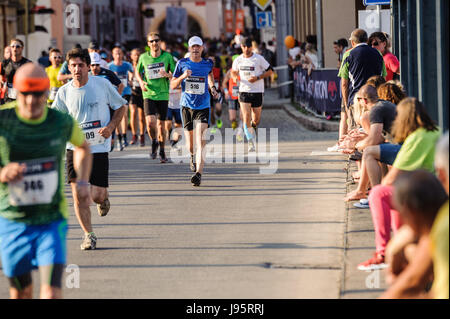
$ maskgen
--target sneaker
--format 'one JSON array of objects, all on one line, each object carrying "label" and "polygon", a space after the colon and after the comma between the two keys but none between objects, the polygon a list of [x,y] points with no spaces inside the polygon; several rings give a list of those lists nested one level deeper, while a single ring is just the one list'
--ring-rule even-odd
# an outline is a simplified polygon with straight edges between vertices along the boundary
[{"label": "sneaker", "polygon": [[255,146],[253,140],[249,140],[248,143],[248,152],[255,152]]},{"label": "sneaker", "polygon": [[137,135],[133,135],[132,138],[131,142],[130,140],[130,145],[133,145],[137,143]]},{"label": "sneaker", "polygon": [[194,161],[194,156],[191,156],[190,163],[190,170],[193,172],[197,171],[196,170],[196,163]]},{"label": "sneaker", "polygon": [[159,157],[160,155],[160,163],[166,163],[168,160],[165,154],[165,151],[164,150],[160,150]]},{"label": "sneaker", "polygon": [[123,146],[126,147],[130,146],[129,145],[129,142],[128,144],[127,139],[125,135],[123,141]]},{"label": "sneaker", "polygon": [[216,125],[214,125],[213,127],[212,125],[210,132],[213,134],[215,134],[217,131]]},{"label": "sneaker", "polygon": [[386,258],[382,255],[374,252],[374,256],[370,259],[358,265],[358,270],[369,271],[373,270],[377,270],[387,268],[388,265],[384,263],[385,259]]},{"label": "sneaker", "polygon": [[152,159],[156,159],[157,155],[157,151],[159,144],[157,141],[153,141],[152,144],[151,157]]},{"label": "sneaker", "polygon": [[370,208],[368,203],[366,203],[368,204],[364,203],[358,202],[360,203],[354,203],[354,207],[361,209],[366,209]]},{"label": "sneaker", "polygon": [[117,144],[117,148],[118,146],[119,151],[123,151],[124,147],[122,140],[118,140]]},{"label": "sneaker", "polygon": [[340,149],[338,144],[333,145],[335,146],[329,147],[328,146],[327,151],[330,152],[338,152]]},{"label": "sneaker", "polygon": [[197,172],[197,173],[192,176],[191,178],[191,182],[193,185],[194,186],[200,186],[201,182],[201,174]]},{"label": "sneaker", "polygon": [[221,129],[223,125],[223,124],[222,120],[218,119],[217,120],[216,125],[217,123],[217,128]]},{"label": "sneaker", "polygon": [[239,142],[243,142],[243,138],[241,134],[237,134],[236,136],[236,140]]},{"label": "sneaker", "polygon": [[98,214],[102,217],[107,215],[110,209],[110,202],[108,198],[101,204],[97,204],[97,206]]},{"label": "sneaker", "polygon": [[96,243],[97,239],[96,235],[92,232],[92,233],[85,234],[82,244],[80,246],[81,250],[95,250],[96,248]]},{"label": "sneaker", "polygon": [[145,135],[141,135],[140,138],[140,147],[144,147],[145,145]]}]

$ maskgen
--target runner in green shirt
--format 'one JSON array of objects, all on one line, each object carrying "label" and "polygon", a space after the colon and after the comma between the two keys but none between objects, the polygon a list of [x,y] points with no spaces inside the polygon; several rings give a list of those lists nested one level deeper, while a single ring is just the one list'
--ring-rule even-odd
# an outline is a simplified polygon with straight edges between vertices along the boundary
[{"label": "runner in green shirt", "polygon": [[171,54],[160,49],[161,38],[158,33],[152,32],[146,37],[151,51],[142,54],[139,59],[135,72],[138,81],[142,90],[144,101],[144,109],[148,134],[152,140],[151,158],[155,160],[157,151],[159,145],[160,150],[159,154],[161,163],[168,162],[164,150],[165,138],[166,136],[165,123],[167,116],[169,96],[169,83],[175,68],[175,62]]},{"label": "runner in green shirt", "polygon": [[64,165],[63,158],[67,141],[76,145],[76,165],[79,178],[76,183],[79,190],[77,201],[83,206],[89,206],[90,201],[89,190],[87,181],[91,170],[91,154],[88,145],[78,124],[71,116],[49,108],[46,105],[50,82],[43,68],[33,63],[28,63],[18,69],[14,79],[13,85],[17,92],[16,107],[0,110],[0,249],[2,264],[2,271],[10,281],[10,298],[31,298],[33,290],[31,273],[33,269],[39,267],[41,278],[40,298],[62,298],[62,278],[66,261],[66,240],[68,211],[64,193]]}]

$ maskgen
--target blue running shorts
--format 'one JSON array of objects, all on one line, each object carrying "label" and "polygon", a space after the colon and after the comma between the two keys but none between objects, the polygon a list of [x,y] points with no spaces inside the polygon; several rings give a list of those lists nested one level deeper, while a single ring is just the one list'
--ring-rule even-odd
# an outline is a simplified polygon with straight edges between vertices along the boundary
[{"label": "blue running shorts", "polygon": [[67,226],[67,220],[63,219],[44,225],[27,225],[23,223],[11,221],[0,216],[0,249],[3,272],[5,276],[10,278],[23,275],[29,273],[40,266],[44,266],[56,264],[66,264],[66,248]]}]

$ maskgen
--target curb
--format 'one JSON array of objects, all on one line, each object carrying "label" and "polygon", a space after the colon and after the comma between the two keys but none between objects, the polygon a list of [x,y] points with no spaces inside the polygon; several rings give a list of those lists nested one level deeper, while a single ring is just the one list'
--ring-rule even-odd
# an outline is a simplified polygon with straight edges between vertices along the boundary
[{"label": "curb", "polygon": [[283,109],[289,116],[308,129],[313,131],[317,131],[338,132],[339,130],[339,122],[332,122],[303,114],[303,113],[296,109],[297,108],[293,105],[289,103],[287,104],[268,104],[264,105],[263,109]]}]

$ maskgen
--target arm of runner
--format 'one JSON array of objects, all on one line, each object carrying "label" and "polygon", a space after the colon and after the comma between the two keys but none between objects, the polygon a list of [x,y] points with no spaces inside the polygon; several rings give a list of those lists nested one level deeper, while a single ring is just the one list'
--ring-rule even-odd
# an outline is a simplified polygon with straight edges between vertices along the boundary
[{"label": "arm of runner", "polygon": [[230,79],[231,75],[231,70],[229,70],[225,75],[223,80],[222,83],[222,89],[224,93],[226,98],[228,99],[229,93],[227,87],[228,89],[228,83]]},{"label": "arm of runner", "polygon": [[65,75],[67,74],[58,73],[57,78],[58,81],[65,82],[72,79],[72,74],[69,74]]},{"label": "arm of runner", "polygon": [[219,95],[217,88],[215,87],[215,83],[214,79],[213,72],[210,72],[208,75],[208,84],[211,90],[212,95],[214,99],[216,99],[220,96]]},{"label": "arm of runner", "polygon": [[0,169],[0,182],[3,183],[16,182],[21,180],[26,169],[26,165],[24,164],[20,164],[16,162],[12,162],[1,168]]},{"label": "arm of runner", "polygon": [[81,207],[89,207],[90,203],[90,190],[88,181],[91,173],[92,165],[92,156],[88,142],[84,139],[84,135],[78,124],[78,122],[74,120],[74,124],[70,141],[75,147],[73,154],[73,160],[74,166],[77,176],[77,190],[78,200]]},{"label": "arm of runner", "polygon": [[123,83],[120,83],[117,88],[120,95],[121,95],[125,87]]},{"label": "arm of runner", "polygon": [[263,79],[272,75],[273,71],[272,67],[269,67],[265,72],[258,76],[254,76],[249,79],[248,81],[251,83],[253,83],[259,80]]},{"label": "arm of runner", "polygon": [[139,58],[138,63],[135,69],[135,76],[137,80],[138,81],[142,91],[147,91],[146,84],[143,80],[140,73],[142,68],[143,67],[141,62],[141,58]]},{"label": "arm of runner", "polygon": [[121,120],[122,120],[125,113],[125,109],[124,105],[117,109],[116,109],[112,118],[108,125],[104,127],[99,130],[99,134],[105,138],[109,138],[114,130],[119,124]]},{"label": "arm of runner", "polygon": [[190,70],[186,70],[181,76],[177,77],[176,78],[176,74],[175,74],[170,83],[170,86],[172,90],[174,90],[178,87],[179,87],[182,81],[188,77],[192,75],[192,71]]}]

